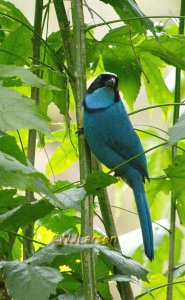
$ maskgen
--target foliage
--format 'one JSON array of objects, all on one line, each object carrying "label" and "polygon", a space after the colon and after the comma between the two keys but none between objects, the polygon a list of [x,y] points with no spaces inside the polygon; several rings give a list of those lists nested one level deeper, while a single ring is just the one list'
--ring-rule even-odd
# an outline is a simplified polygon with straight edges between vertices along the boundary
[{"label": "foliage", "polygon": [[[169,229],[156,225],[154,232],[155,236],[155,262],[148,263],[144,257],[141,243],[127,251],[133,258],[127,257],[116,251],[110,241],[100,229],[94,227],[94,241],[81,237],[81,205],[86,195],[99,195],[101,190],[112,184],[116,184],[119,193],[118,179],[103,172],[95,171],[87,177],[86,182],[82,185],[64,180],[56,180],[55,177],[59,172],[65,179],[66,173],[78,159],[79,153],[76,131],[77,127],[74,116],[75,104],[72,92],[73,81],[66,66],[66,51],[60,31],[51,33],[41,40],[39,61],[35,63],[32,57],[32,47],[34,31],[33,27],[19,9],[9,2],[0,0],[0,154],[0,232],[1,282],[6,288],[10,296],[18,300],[31,299],[84,299],[83,292],[81,262],[81,252],[91,248],[95,255],[98,295],[103,299],[113,299],[109,281],[128,281],[142,288],[138,298],[152,299],[148,291],[154,289],[151,294],[158,299],[164,300],[166,296],[166,289],[160,286],[167,283],[166,268],[169,246]],[[109,28],[100,40],[96,40],[96,28],[98,24],[86,25],[87,79],[91,79],[103,70],[118,74],[121,92],[129,108],[133,111],[134,105],[142,85],[144,84],[148,97],[150,113],[155,114],[155,109],[150,106],[155,104],[158,106],[174,102],[174,93],[165,82],[164,73],[174,67],[185,70],[185,37],[178,34],[177,26],[166,22],[159,33],[159,27],[144,15],[134,0],[100,0],[105,6],[110,4],[122,21],[117,28]],[[185,125],[183,113],[174,126],[171,106],[166,105],[159,108],[167,129],[147,126],[141,128],[138,133],[146,150],[159,144],[161,138],[167,142],[163,150],[157,148],[148,154],[149,173],[152,177],[150,183],[146,183],[147,198],[150,206],[153,220],[162,224],[161,219],[165,219],[168,228],[167,218],[171,192],[177,198],[177,212],[181,225],[185,226],[185,156],[184,151]],[[38,171],[27,158],[28,150],[28,130],[36,130],[38,139],[37,150],[41,147],[56,147],[47,163],[45,173]],[[174,295],[174,299],[184,299],[184,263],[181,259],[181,250],[183,238],[183,229],[179,225],[176,231]],[[31,257],[23,261],[22,252],[24,240],[29,238],[23,235],[24,227],[34,222],[33,248],[37,249]],[[52,124],[48,116],[51,103],[59,109],[62,124]],[[46,25],[50,7],[50,1],[43,9],[44,15],[42,29]],[[177,156],[173,162],[171,158],[171,147],[178,143]],[[27,202],[25,194],[34,191],[35,201]],[[39,89],[39,104],[33,98],[33,87]],[[134,233],[130,232],[127,241],[129,245]],[[97,213],[97,206],[94,205],[94,212]],[[115,275],[115,266],[119,273]],[[123,201],[120,206],[124,208]]]}]

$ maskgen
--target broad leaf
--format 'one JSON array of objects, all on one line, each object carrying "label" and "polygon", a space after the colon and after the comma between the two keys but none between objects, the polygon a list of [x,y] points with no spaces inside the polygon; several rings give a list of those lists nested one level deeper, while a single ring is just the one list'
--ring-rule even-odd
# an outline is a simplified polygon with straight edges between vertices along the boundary
[{"label": "broad leaf", "polygon": [[48,118],[41,113],[38,107],[32,99],[25,97],[21,95],[15,91],[5,87],[0,86],[0,128],[3,130],[9,130],[23,128],[35,129],[41,132],[50,137],[50,130],[48,126]]},{"label": "broad leaf", "polygon": [[60,89],[54,86],[52,86],[46,83],[45,81],[38,77],[29,70],[19,66],[11,65],[0,65],[0,77],[4,78],[15,77],[19,77],[22,82],[25,83],[26,83],[32,87],[43,88],[51,89],[53,90],[60,91]]},{"label": "broad leaf", "polygon": [[[114,29],[109,31],[109,32],[102,40],[102,57],[104,66],[106,70],[115,73],[119,76],[119,90],[123,92],[124,97],[130,107],[132,107],[133,103],[135,100],[139,92],[141,84],[141,68],[138,62],[138,59],[131,44],[128,25],[123,27]],[[134,37],[132,42],[134,45]]]},{"label": "broad leaf", "polygon": [[25,165],[27,164],[25,156],[18,146],[14,137],[10,136],[0,136],[0,151],[1,151],[7,154],[12,156]]},{"label": "broad leaf", "polygon": [[59,211],[58,209],[54,209],[51,213],[42,218],[38,221],[37,220],[37,224],[44,226],[47,230],[51,230],[53,232],[57,234],[66,234],[66,238],[67,236],[67,231],[69,232],[70,230],[71,240],[75,239],[75,235],[73,238],[72,234],[79,234],[77,227],[80,223],[81,219],[74,214],[72,216],[67,213],[69,211],[63,211],[65,210]]},{"label": "broad leaf", "polygon": [[[101,1],[109,4],[112,5],[115,10],[120,17],[120,18],[124,19],[129,18],[133,18],[133,20],[129,21],[128,20],[129,25],[135,29],[136,29],[141,33],[146,32],[146,29],[148,29],[152,31],[155,36],[155,31],[154,26],[151,20],[144,15],[138,6],[135,0],[101,0]],[[137,20],[138,17],[142,18],[139,20]],[[134,17],[136,18],[134,21]],[[126,19],[125,22],[126,23],[127,23]]]},{"label": "broad leaf", "polygon": [[[167,277],[163,276],[159,274],[157,274],[150,277],[150,283],[146,283],[145,286],[146,288],[150,289],[155,288],[154,292],[153,290],[152,293],[153,297],[158,300],[162,300],[166,299],[166,294],[167,290],[163,285],[167,284]],[[172,282],[174,283],[173,287],[173,298],[176,299],[180,300],[184,300],[185,287],[184,283],[185,277],[181,277],[181,278],[176,279]],[[147,294],[143,295],[141,299],[146,300],[152,300],[151,295],[149,295],[146,293]],[[174,284],[177,282],[180,282],[177,284]],[[183,282],[181,283],[180,283],[181,280]]]},{"label": "broad leaf", "polygon": [[10,296],[15,299],[24,300],[31,300],[35,299],[44,300],[49,299],[50,294],[56,294],[56,289],[57,285],[63,278],[61,274],[58,270],[52,268],[41,266],[35,266],[24,263],[16,260],[17,261],[4,262],[3,269],[3,273],[5,280],[6,287],[9,292]]},{"label": "broad leaf", "polygon": [[23,189],[25,188],[32,191],[41,192],[56,200],[56,197],[51,193],[50,189],[50,185],[48,179],[42,174],[38,172],[30,165],[31,166],[25,165],[23,164],[12,156],[0,151],[0,185],[9,187],[11,186],[17,188]]},{"label": "broad leaf", "polygon": [[31,40],[31,36],[32,32],[29,29],[22,25],[19,25],[19,27],[10,33],[3,41],[0,47],[0,54],[1,52],[0,59],[0,64],[4,64],[11,65],[9,64],[25,65],[27,60],[31,55],[32,47]]},{"label": "broad leaf", "polygon": [[[157,57],[147,52],[143,52],[140,58],[141,64],[143,69],[145,73],[145,75],[143,75],[146,90],[151,104],[155,103],[160,104],[169,103],[173,103],[173,96],[171,92],[168,89],[163,79],[160,68],[164,66],[164,63]],[[168,112],[168,108],[162,108],[162,110],[166,113]],[[147,80],[146,78],[147,75]]]},{"label": "broad leaf", "polygon": [[84,300],[84,297],[83,292],[74,292],[76,293],[71,293],[60,295],[56,298],[53,299],[55,300]]},{"label": "broad leaf", "polygon": [[[59,146],[58,146],[50,159],[50,163],[47,163],[46,168],[46,174],[51,176],[53,171],[55,175],[56,174],[66,170],[67,169],[76,161],[77,161],[78,157],[76,151],[76,150],[71,142],[71,138],[75,138],[74,134],[66,135],[66,133],[63,129],[62,133],[63,137],[62,141]],[[53,136],[55,137],[55,133]],[[52,165],[52,169],[51,171],[51,167]]]},{"label": "broad leaf", "polygon": [[116,177],[108,175],[108,174],[98,171],[95,171],[87,177],[86,181],[85,186],[84,186],[87,193],[93,195],[97,195],[100,189],[106,188],[106,187],[110,185],[118,182],[118,180]]},{"label": "broad leaf", "polygon": [[[72,208],[78,211],[81,211],[81,202],[84,198],[86,194],[86,193],[83,187],[79,188],[72,188],[64,191],[60,193],[56,193],[55,195],[57,199],[57,203],[56,204],[58,208]],[[53,205],[55,204],[54,202]]]},{"label": "broad leaf", "polygon": [[142,279],[143,281],[147,281],[147,274],[150,272],[146,268],[130,258],[126,258],[119,253],[101,245],[89,243],[89,238],[86,238],[79,243],[67,243],[63,244],[65,239],[60,235],[55,241],[55,243],[52,243],[46,246],[36,253],[30,258],[26,261],[31,263],[38,264],[50,263],[54,260],[56,256],[68,255],[72,254],[79,253],[87,249],[95,249],[99,251],[106,257],[107,261],[111,263],[115,266],[121,271],[125,274],[131,276],[131,275],[135,276],[139,279]]},{"label": "broad leaf", "polygon": [[175,197],[177,198],[177,209],[179,216],[181,224],[185,225],[185,193],[184,189],[185,181],[185,154],[184,154],[176,157],[174,162],[173,164],[168,166],[168,167],[165,171],[167,176],[170,180],[171,190],[172,191],[175,193]]},{"label": "broad leaf", "polygon": [[175,144],[180,140],[185,138],[185,114],[182,114],[182,115],[178,120],[176,124],[169,129],[169,139],[167,147],[169,147]]},{"label": "broad leaf", "polygon": [[146,40],[138,45],[137,49],[138,52],[143,51],[147,51],[154,55],[158,57],[167,63],[181,69],[185,70],[185,56],[184,51],[185,43],[185,39],[183,36],[177,35],[169,35],[171,36],[165,35],[160,35],[162,36],[158,37],[158,42],[157,40],[153,38]]},{"label": "broad leaf", "polygon": [[0,216],[0,229],[10,229],[14,228],[18,229],[19,227],[23,227],[28,224],[34,222],[40,218],[41,218],[49,213],[53,210],[53,206],[49,204],[47,200],[38,200],[31,203],[26,203],[11,210],[5,213]]},{"label": "broad leaf", "polygon": [[137,262],[133,260],[130,258],[122,256],[119,252],[111,250],[108,248],[102,246],[98,246],[98,248],[105,256],[109,261],[121,271],[125,274],[131,276],[131,275],[135,276],[139,279],[141,279],[144,281],[148,281],[147,276],[147,275],[149,272],[150,271]]}]

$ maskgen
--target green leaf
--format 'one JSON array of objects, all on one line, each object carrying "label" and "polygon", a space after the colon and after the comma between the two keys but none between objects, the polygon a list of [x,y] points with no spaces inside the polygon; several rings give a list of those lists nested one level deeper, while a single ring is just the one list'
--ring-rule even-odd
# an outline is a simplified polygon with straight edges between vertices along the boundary
[{"label": "green leaf", "polygon": [[79,188],[72,188],[64,191],[60,193],[56,193],[55,195],[57,199],[57,204],[56,202],[57,207],[62,208],[66,207],[67,208],[72,208],[78,211],[81,211],[81,202],[84,198],[86,194],[86,193],[83,187]]},{"label": "green leaf", "polygon": [[[102,40],[102,58],[104,66],[106,70],[117,74],[120,80],[119,83],[119,90],[123,92],[124,97],[130,107],[132,107],[133,103],[135,100],[139,92],[141,84],[141,69],[138,63],[138,59],[131,45],[129,32],[129,28],[125,25],[124,27],[113,29],[108,32]],[[134,38],[132,42],[134,43]]]},{"label": "green leaf", "polygon": [[[147,93],[151,104],[154,102],[155,103],[160,104],[169,103],[173,102],[173,96],[172,94],[168,89],[163,79],[160,69],[164,65],[162,61],[157,57],[147,52],[143,52],[141,56],[140,55],[140,60],[142,67],[149,82],[147,81],[145,76],[143,76]],[[162,108],[162,109],[166,114],[168,112],[168,108]]]},{"label": "green leaf", "polygon": [[136,285],[142,289],[143,289],[148,293],[149,293],[151,292],[147,289],[142,285],[141,285],[139,281],[133,278],[126,275],[115,274],[115,275],[108,276],[104,276],[104,277],[98,279],[98,280],[103,281],[110,281],[125,282],[130,282]]},{"label": "green leaf", "polygon": [[86,182],[84,186],[87,193],[92,195],[96,195],[98,194],[98,190],[105,188],[110,185],[118,182],[118,180],[116,177],[112,176],[109,175],[103,172],[99,171],[95,171],[87,177]]},{"label": "green leaf", "polygon": [[71,239],[73,239],[72,233],[73,234],[78,234],[78,232],[77,225],[80,224],[80,218],[74,215],[72,216],[66,215],[68,214],[63,211],[60,211],[56,209],[54,209],[51,213],[42,218],[38,221],[37,220],[37,224],[41,225],[55,233],[60,234],[70,230]]},{"label": "green leaf", "polygon": [[[135,0],[100,0],[103,2],[112,5],[115,10],[120,17],[122,19],[126,18],[143,17],[143,18],[139,20],[135,19],[135,20],[128,21],[129,25],[135,29],[137,29],[138,32],[142,33],[146,32],[147,29],[151,30],[154,35],[156,35],[155,32],[154,26],[151,20],[145,16],[140,9],[137,4]],[[123,21],[126,23],[127,23],[127,21]]]},{"label": "green leaf", "polygon": [[15,137],[9,136],[0,136],[0,151],[1,151],[8,154],[9,155],[13,156],[15,158],[23,164],[25,165],[27,164],[25,156],[20,149],[17,144],[16,141]]},{"label": "green leaf", "polygon": [[135,276],[139,279],[141,279],[144,281],[148,281],[147,276],[147,275],[149,272],[150,271],[137,262],[133,260],[130,258],[122,256],[121,253],[114,251],[102,246],[98,246],[97,248],[102,252],[107,259],[109,261],[121,271],[125,274],[131,276]]},{"label": "green leaf", "polygon": [[165,170],[166,176],[170,179],[171,191],[173,191],[175,194],[176,199],[177,197],[177,203],[176,205],[180,220],[181,224],[184,225],[185,225],[185,194],[184,188],[185,182],[185,154],[181,155],[178,155],[175,159],[173,164],[168,166],[167,170],[166,168]]},{"label": "green leaf", "polygon": [[[46,168],[46,174],[48,175],[52,175],[52,171],[56,174],[66,170],[67,169],[76,161],[77,161],[78,157],[76,152],[71,142],[71,137],[72,139],[74,138],[75,139],[74,133],[73,133],[69,136],[70,135],[65,136],[67,131],[63,130],[62,134],[64,137],[61,143],[56,149],[54,153],[50,159],[50,163],[47,163]],[[52,169],[51,171],[51,167],[52,165]]]},{"label": "green leaf", "polygon": [[16,194],[16,190],[14,189],[8,189],[10,188],[6,189],[0,190],[0,214],[2,214],[18,206],[22,205],[26,201],[24,196],[17,196]]},{"label": "green leaf", "polygon": [[153,38],[146,40],[139,44],[137,48],[140,53],[141,50],[141,56],[143,51],[145,52],[147,51],[154,55],[158,57],[167,63],[181,69],[185,70],[185,56],[184,52],[185,42],[185,37],[184,37],[180,35],[169,35],[171,36],[165,35],[160,35],[157,40]]},{"label": "green leaf", "polygon": [[31,36],[32,32],[29,29],[22,25],[19,25],[19,27],[10,33],[3,41],[0,47],[0,54],[1,52],[0,59],[0,64],[6,64],[11,65],[9,64],[25,65],[27,60],[31,56],[32,50]]},{"label": "green leaf", "polygon": [[50,137],[50,130],[48,126],[48,118],[41,113],[38,107],[32,99],[25,97],[21,95],[15,91],[5,87],[0,86],[0,128],[3,130],[9,130],[23,128],[35,129],[41,132]]},{"label": "green leaf", "polygon": [[18,188],[22,189],[26,188],[26,189],[38,192],[41,192],[56,200],[56,198],[50,191],[50,185],[48,179],[42,174],[38,172],[30,165],[31,166],[24,165],[13,157],[7,154],[0,151],[0,185],[5,186]]},{"label": "green leaf", "polygon": [[13,3],[2,0],[0,0],[0,11],[6,14],[6,16],[1,15],[0,16],[0,22],[3,26],[3,28],[11,30],[11,31],[18,27],[21,24],[10,18],[7,18],[8,15],[16,18],[21,21],[25,24],[29,25],[31,28],[31,25],[23,14]]},{"label": "green leaf", "polygon": [[53,299],[56,300],[84,300],[84,297],[83,292],[77,292],[73,293],[70,293],[62,295],[60,295],[56,298]]},{"label": "green leaf", "polygon": [[42,79],[38,77],[34,74],[28,69],[26,69],[23,67],[12,65],[0,65],[0,77],[4,78],[15,77],[19,77],[22,82],[25,83],[26,83],[32,87],[43,88],[45,88],[53,90],[60,91],[60,88],[58,88],[55,86],[50,85],[48,84]]},{"label": "green leaf", "polygon": [[0,216],[0,229],[9,229],[22,227],[26,225],[34,222],[40,218],[48,214],[53,210],[53,206],[49,204],[47,200],[38,200],[31,203],[26,203],[11,210],[7,212]]},{"label": "green leaf", "polygon": [[79,253],[87,249],[95,249],[99,251],[106,257],[107,261],[111,263],[115,266],[121,271],[125,274],[131,276],[131,275],[135,276],[139,279],[142,279],[143,281],[147,281],[147,274],[150,272],[146,268],[130,258],[123,257],[121,254],[106,247],[98,244],[89,243],[89,239],[85,239],[80,243],[69,243],[63,244],[64,240],[63,236],[59,236],[55,241],[55,242],[50,244],[46,246],[36,253],[30,258],[26,262],[39,265],[42,264],[51,263],[57,256],[68,255],[72,254]]},{"label": "green leaf", "polygon": [[[167,299],[166,298],[166,291],[167,291],[166,287],[163,287],[164,284],[167,284],[167,277],[164,276],[160,274],[156,274],[150,277],[150,283],[146,283],[145,286],[147,289],[158,288],[154,290],[156,291],[152,291],[152,295],[154,296],[154,299],[161,300]],[[185,277],[180,277],[182,278],[175,279],[173,282],[173,283],[182,281],[182,283],[176,284],[173,285],[173,298],[176,299],[180,300],[184,300],[185,288],[184,282],[183,282],[185,279]],[[141,297],[143,298],[140,299],[147,300],[151,300],[151,296],[147,294]]]},{"label": "green leaf", "polygon": [[175,144],[180,140],[185,138],[185,114],[182,114],[175,125],[170,128],[169,131],[169,138],[168,145],[165,147],[167,148]]},{"label": "green leaf", "polygon": [[63,278],[61,274],[58,270],[52,268],[41,266],[35,266],[24,263],[16,260],[17,261],[4,262],[3,273],[5,280],[6,287],[9,292],[10,296],[15,299],[24,300],[31,300],[35,299],[44,300],[49,299],[50,294],[56,294],[56,288],[58,284]]}]

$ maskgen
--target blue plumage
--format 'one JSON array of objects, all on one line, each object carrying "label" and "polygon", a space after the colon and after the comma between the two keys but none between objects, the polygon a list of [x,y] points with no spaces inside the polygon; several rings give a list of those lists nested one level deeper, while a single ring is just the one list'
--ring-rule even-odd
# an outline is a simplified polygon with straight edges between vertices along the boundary
[{"label": "blue plumage", "polygon": [[[140,153],[143,152],[143,148],[139,139],[132,126],[118,92],[118,77],[114,74],[106,72],[99,75],[93,82],[88,89],[84,98],[83,104],[84,106],[84,133],[88,143],[92,151],[101,162],[111,169]],[[126,165],[119,168],[115,171],[116,175],[121,177],[133,189],[139,216],[143,238],[144,246],[147,257],[151,260],[154,258],[153,241],[153,235],[150,214],[145,194],[143,181],[148,177],[147,164],[145,155],[142,155]]]}]

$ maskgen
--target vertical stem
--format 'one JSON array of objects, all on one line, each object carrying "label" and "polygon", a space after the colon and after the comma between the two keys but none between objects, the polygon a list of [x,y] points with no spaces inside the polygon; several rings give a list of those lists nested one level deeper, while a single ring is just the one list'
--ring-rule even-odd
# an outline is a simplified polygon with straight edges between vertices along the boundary
[{"label": "vertical stem", "polygon": [[[36,0],[35,5],[34,29],[40,36],[41,34],[42,15],[43,9],[43,0]],[[36,130],[29,130],[28,145],[28,152],[27,157],[30,162],[31,162],[33,166],[35,162],[36,140]],[[33,34],[33,61],[34,63],[34,58],[37,63],[40,59],[40,45],[41,41],[39,36],[37,34]],[[23,254],[25,259],[27,258],[33,254],[33,245],[30,239],[25,239],[24,242]],[[28,224],[24,229],[24,235],[30,238],[31,240],[33,237],[33,230],[34,224]],[[39,101],[39,89],[34,87],[31,90],[31,96],[35,101],[37,105]],[[30,191],[26,191],[26,196],[27,202],[30,202],[34,201],[34,193]],[[39,75],[39,70],[37,70],[34,72],[38,77]]]},{"label": "vertical stem", "polygon": [[[85,34],[85,30],[83,14],[83,7],[82,0],[72,0],[72,10],[73,26],[74,42],[75,60],[76,94],[76,111],[78,128],[84,127],[83,126],[82,102],[86,88],[86,51]],[[96,292],[96,282],[95,271],[94,254],[93,249],[88,249],[82,253],[82,266],[83,278],[84,296],[85,300],[92,300],[97,299]],[[93,197],[86,197],[82,203],[81,210],[81,232],[82,236],[87,237],[91,239],[93,236]],[[79,152],[80,174],[80,178],[82,183],[84,182],[87,176],[91,172],[91,167],[90,152],[86,143],[83,135],[79,135]]]},{"label": "vertical stem", "polygon": [[[173,281],[174,261],[175,237],[176,212],[176,199],[174,194],[172,191],[171,203],[170,224],[170,232],[169,251],[168,272],[168,279],[167,296],[166,300],[172,300],[173,290]],[[181,70],[177,68],[176,67],[175,87],[175,91],[174,102],[179,104],[180,100],[181,77]],[[174,107],[174,112],[173,123],[174,125],[177,121],[179,117],[179,113],[180,105],[179,107],[178,105]],[[184,34],[184,19],[180,17],[179,26],[179,34]],[[185,14],[185,1],[181,0],[181,3],[180,16],[184,16]],[[172,147],[172,160],[173,162],[177,154],[177,147],[173,146],[175,147]]]},{"label": "vertical stem", "polygon": [[[110,239],[114,237],[113,241],[115,241],[113,245],[115,250],[116,250],[121,253],[121,247],[119,242],[115,224],[109,199],[106,189],[102,189],[99,193],[98,199],[102,217],[103,220],[106,228],[105,228],[107,235]],[[134,298],[132,290],[129,282],[117,282],[117,287],[120,294],[121,299],[124,300],[134,300]],[[94,167],[96,169],[102,170],[102,169],[101,165],[93,161]],[[114,270],[115,274],[120,274],[120,272],[116,267]]]}]

